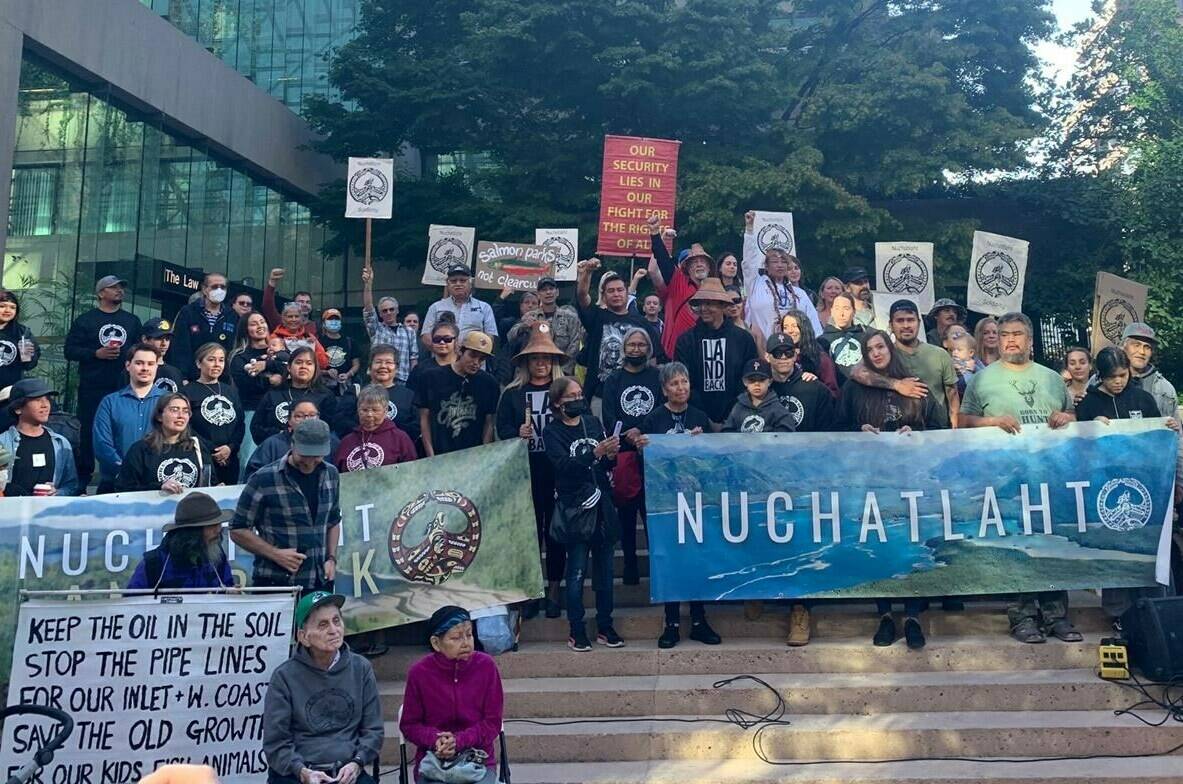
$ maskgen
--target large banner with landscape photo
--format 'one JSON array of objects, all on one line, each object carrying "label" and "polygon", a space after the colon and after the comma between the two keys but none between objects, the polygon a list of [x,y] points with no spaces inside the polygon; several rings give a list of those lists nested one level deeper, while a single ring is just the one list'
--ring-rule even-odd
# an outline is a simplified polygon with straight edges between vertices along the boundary
[{"label": "large banner with landscape photo", "polygon": [[[348,596],[344,614],[351,633],[395,626],[425,619],[440,605],[457,604],[472,609],[502,605],[541,595],[542,581],[525,443],[516,439],[410,463],[345,474],[341,478],[342,528],[335,590]],[[20,590],[105,589],[125,587],[145,551],[160,544],[162,525],[172,520],[178,496],[142,492],[86,497],[33,497],[0,499],[0,681],[7,680]],[[253,558],[226,538],[236,584],[249,586]],[[226,509],[234,509],[241,485],[206,489]]]},{"label": "large banner with landscape photo", "polygon": [[935,596],[1154,585],[1167,552],[1177,436],[1157,419],[1074,424],[1060,430],[1025,425],[1021,434],[1010,435],[997,428],[902,434],[742,434],[654,436],[644,455],[653,601]]}]

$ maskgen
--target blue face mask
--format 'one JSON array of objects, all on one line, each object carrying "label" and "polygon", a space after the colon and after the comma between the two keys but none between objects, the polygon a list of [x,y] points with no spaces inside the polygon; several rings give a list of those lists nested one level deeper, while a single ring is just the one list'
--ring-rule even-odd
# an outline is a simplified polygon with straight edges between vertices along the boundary
[{"label": "blue face mask", "polygon": [[341,320],[337,319],[327,319],[324,323],[326,329],[333,332],[338,332],[341,328],[342,324]]}]

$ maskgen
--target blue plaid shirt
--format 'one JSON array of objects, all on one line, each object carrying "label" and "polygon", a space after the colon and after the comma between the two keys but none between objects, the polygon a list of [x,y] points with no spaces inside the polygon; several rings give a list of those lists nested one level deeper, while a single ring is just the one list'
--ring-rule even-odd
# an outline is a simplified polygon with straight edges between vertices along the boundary
[{"label": "blue plaid shirt", "polygon": [[405,383],[418,357],[419,341],[414,331],[401,324],[388,326],[379,319],[375,307],[363,308],[363,319],[372,346],[381,344],[393,346],[398,354],[396,377],[399,382]]},{"label": "blue plaid shirt", "polygon": [[254,529],[261,538],[279,549],[295,549],[306,557],[297,573],[293,576],[277,564],[259,556],[255,556],[253,581],[258,583],[298,585],[306,589],[315,589],[323,578],[327,530],[342,523],[339,502],[339,472],[334,466],[323,462],[317,469],[319,476],[319,495],[316,519],[311,519],[309,506],[296,480],[297,469],[291,466],[285,455],[284,459],[264,466],[249,477],[239,498],[235,513],[230,523],[230,530]]}]

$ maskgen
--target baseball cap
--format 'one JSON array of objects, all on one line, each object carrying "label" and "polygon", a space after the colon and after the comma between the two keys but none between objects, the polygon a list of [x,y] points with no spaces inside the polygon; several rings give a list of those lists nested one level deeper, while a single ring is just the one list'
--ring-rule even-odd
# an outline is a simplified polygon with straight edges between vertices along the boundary
[{"label": "baseball cap", "polygon": [[322,312],[322,320],[330,318],[332,316],[336,316],[339,320],[341,317],[341,313],[338,309],[334,308],[328,308]]},{"label": "baseball cap", "polygon": [[910,312],[914,314],[919,315],[918,307],[911,299],[901,299],[896,301],[890,306],[889,313],[889,318],[898,312]]},{"label": "baseball cap", "polygon": [[557,287],[558,284],[554,278],[550,276],[542,276],[537,282],[536,289],[539,290],[546,287]]},{"label": "baseball cap", "polygon": [[296,425],[291,437],[291,451],[298,456],[307,457],[325,457],[331,452],[331,443],[329,427],[327,423],[320,419],[307,419]]},{"label": "baseball cap", "polygon": [[775,333],[766,340],[766,352],[770,354],[777,350],[787,350],[792,351],[796,349],[796,345],[792,337],[784,333]]},{"label": "baseball cap", "polygon": [[461,344],[461,348],[465,348],[480,352],[488,356],[493,356],[493,341],[491,337],[483,332],[477,331],[470,331],[464,338]]},{"label": "baseball cap", "polygon": [[448,267],[446,273],[446,277],[460,276],[471,277],[471,271],[467,265],[461,264],[453,264]]},{"label": "baseball cap", "polygon": [[865,268],[861,267],[851,267],[846,270],[842,277],[842,283],[847,284],[861,280],[869,280],[869,276]]},{"label": "baseball cap", "polygon": [[150,319],[144,324],[143,331],[144,336],[150,338],[158,338],[167,335],[172,335],[174,330],[171,322],[166,319],[157,317]]},{"label": "baseball cap", "polygon": [[745,363],[742,377],[743,379],[756,378],[762,378],[766,379],[771,378],[771,371],[768,363],[759,359],[755,359]]},{"label": "baseball cap", "polygon": [[1144,322],[1133,322],[1125,327],[1121,335],[1122,340],[1133,338],[1149,342],[1157,345],[1156,331]]},{"label": "baseball cap", "polygon": [[303,596],[298,603],[294,615],[295,627],[302,628],[312,612],[320,607],[332,604],[339,608],[343,606],[345,599],[344,595],[334,594],[324,591],[316,591]]},{"label": "baseball cap", "polygon": [[96,295],[102,290],[106,288],[118,285],[124,287],[128,287],[128,282],[116,275],[108,275],[101,278],[96,282],[95,289]]}]

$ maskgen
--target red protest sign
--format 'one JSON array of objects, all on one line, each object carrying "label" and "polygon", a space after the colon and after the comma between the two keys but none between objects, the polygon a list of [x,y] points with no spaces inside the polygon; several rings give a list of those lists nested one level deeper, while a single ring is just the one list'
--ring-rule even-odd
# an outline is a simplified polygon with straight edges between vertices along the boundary
[{"label": "red protest sign", "polygon": [[601,204],[596,251],[597,255],[633,256],[648,256],[652,247],[646,219],[656,213],[664,227],[673,227],[676,189],[677,160],[680,141],[610,135],[605,137],[602,176]]}]

